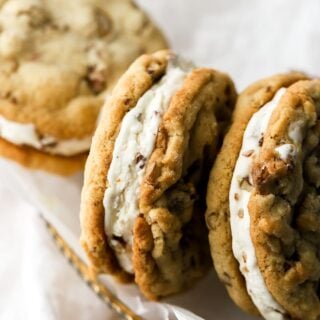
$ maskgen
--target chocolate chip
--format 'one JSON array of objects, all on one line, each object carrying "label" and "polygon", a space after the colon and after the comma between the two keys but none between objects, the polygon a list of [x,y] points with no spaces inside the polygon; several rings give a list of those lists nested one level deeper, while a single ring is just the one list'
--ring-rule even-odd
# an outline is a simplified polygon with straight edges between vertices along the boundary
[{"label": "chocolate chip", "polygon": [[57,141],[53,141],[48,143],[43,144],[43,147],[47,147],[51,148],[57,146],[58,142]]},{"label": "chocolate chip", "polygon": [[97,22],[99,36],[103,37],[107,35],[111,32],[112,24],[110,17],[108,16],[106,12],[100,9],[97,9],[95,13],[95,18],[96,24]]},{"label": "chocolate chip", "polygon": [[153,77],[153,76],[155,72],[156,71],[150,68],[149,68],[146,70],[148,74],[152,77]]},{"label": "chocolate chip", "polygon": [[135,160],[136,163],[140,169],[143,169],[145,166],[146,160],[147,160],[141,153],[137,153]]},{"label": "chocolate chip", "polygon": [[112,240],[116,241],[122,245],[125,246],[126,244],[125,240],[120,236],[112,235]]},{"label": "chocolate chip", "polygon": [[242,209],[240,209],[237,214],[240,219],[242,219],[244,216],[244,210]]},{"label": "chocolate chip", "polygon": [[95,66],[88,66],[87,74],[85,78],[86,81],[91,90],[96,94],[98,94],[102,92],[106,87],[106,80],[104,72],[102,70],[98,70]]},{"label": "chocolate chip", "polygon": [[247,191],[250,191],[252,187],[252,185],[250,181],[248,176],[246,177],[240,177],[240,179],[239,184],[241,188]]},{"label": "chocolate chip", "polygon": [[239,194],[237,193],[234,194],[234,198],[237,202],[239,199]]},{"label": "chocolate chip", "polygon": [[243,253],[242,257],[245,264],[247,261],[247,257],[246,253]]},{"label": "chocolate chip", "polygon": [[15,104],[19,103],[18,102],[17,98],[15,96],[11,96],[13,97],[10,97],[10,101]]},{"label": "chocolate chip", "polygon": [[246,157],[250,157],[254,152],[254,150],[248,150],[246,151],[245,151],[241,154]]},{"label": "chocolate chip", "polygon": [[262,146],[264,141],[264,138],[263,133],[262,135],[258,142],[260,148]]}]

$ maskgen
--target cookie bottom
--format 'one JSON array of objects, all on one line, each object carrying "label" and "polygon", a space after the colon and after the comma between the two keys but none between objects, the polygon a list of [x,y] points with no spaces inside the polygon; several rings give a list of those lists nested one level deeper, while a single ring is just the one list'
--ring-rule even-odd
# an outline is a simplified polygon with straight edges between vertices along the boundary
[{"label": "cookie bottom", "polygon": [[83,170],[87,156],[86,153],[70,157],[51,155],[42,152],[25,146],[17,146],[4,140],[0,138],[0,156],[1,156],[19,163],[25,167],[34,170],[41,170],[60,175],[64,176],[68,176],[73,174],[79,171]]}]

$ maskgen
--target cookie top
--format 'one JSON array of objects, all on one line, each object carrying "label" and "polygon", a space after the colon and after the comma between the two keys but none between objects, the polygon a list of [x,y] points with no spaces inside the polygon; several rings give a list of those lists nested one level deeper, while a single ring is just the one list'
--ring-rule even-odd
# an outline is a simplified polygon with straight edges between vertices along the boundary
[{"label": "cookie top", "polygon": [[253,163],[251,171],[252,179],[252,187],[251,196],[248,204],[251,222],[251,237],[255,248],[258,264],[269,292],[284,310],[283,314],[297,319],[318,319],[320,315],[319,285],[320,275],[319,237],[320,199],[318,189],[320,185],[319,153],[320,113],[320,80],[299,81],[284,91],[281,99],[273,112],[265,132],[259,154],[253,158]]},{"label": "cookie top", "polygon": [[131,281],[133,277],[122,269],[119,264],[113,251],[110,247],[107,240],[104,228],[105,220],[103,201],[105,191],[107,184],[107,175],[112,159],[115,141],[119,133],[122,121],[126,113],[130,110],[135,107],[141,96],[148,90],[164,75],[168,61],[169,55],[167,51],[161,51],[151,55],[144,55],[136,60],[122,76],[114,89],[110,99],[107,99],[103,109],[99,124],[93,138],[88,159],[86,165],[81,200],[80,221],[81,219],[81,243],[89,258],[93,268],[99,272],[112,274],[121,281]]},{"label": "cookie top", "polygon": [[[207,203],[208,207],[206,217],[209,230],[209,237],[212,255],[217,272],[220,278],[225,284],[230,295],[237,304],[243,309],[251,313],[257,313],[257,310],[248,293],[245,280],[240,270],[239,261],[235,258],[232,243],[233,237],[230,222],[230,209],[229,194],[236,164],[238,160],[243,140],[243,135],[253,115],[269,102],[273,99],[278,90],[283,87],[285,88],[302,79],[306,78],[304,74],[292,73],[290,74],[276,76],[257,82],[244,91],[239,97],[233,117],[233,123],[224,141],[223,146],[212,170],[208,184]],[[242,228],[240,232],[239,236],[251,233]],[[242,210],[239,217],[243,216]],[[239,198],[236,194],[235,198]]]},{"label": "cookie top", "polygon": [[[111,273],[123,280],[134,277],[144,294],[153,299],[171,294],[184,289],[205,273],[210,263],[208,258],[207,237],[203,218],[204,206],[201,187],[206,185],[208,171],[219,144],[224,126],[230,117],[236,94],[233,83],[226,75],[210,69],[197,69],[183,65],[172,52],[162,51],[151,55],[145,55],[138,59],[121,78],[106,106],[94,138],[86,167],[81,209],[82,243],[94,267],[101,272]],[[121,208],[116,208],[117,215],[112,214],[113,209],[122,203],[124,197],[128,208],[125,223],[121,223]],[[153,138],[151,152],[135,152],[130,156],[131,151],[136,151],[137,141],[142,148]],[[131,252],[132,266],[126,264],[120,255],[127,250]],[[128,196],[129,189],[139,180],[138,194]],[[122,185],[126,185],[120,197],[113,191],[122,190]],[[149,130],[143,139],[144,125]],[[129,226],[133,229],[126,233],[121,232]],[[153,110],[158,104],[167,108]],[[139,212],[131,220],[130,216],[133,211]],[[124,176],[122,168],[131,168]],[[144,110],[146,99],[151,104]],[[126,147],[121,156],[119,152],[122,146]],[[134,132],[136,137],[125,141]],[[147,124],[149,110],[151,122]],[[152,123],[157,122],[155,130]],[[119,167],[121,162],[127,165]],[[131,240],[130,231],[134,234]],[[139,210],[131,209],[136,206]]]},{"label": "cookie top", "polygon": [[[60,141],[87,141],[86,145],[75,145],[73,154],[87,150],[104,97],[111,89],[119,76],[137,56],[145,52],[151,52],[167,46],[161,33],[141,10],[130,0],[101,0],[51,1],[31,0],[26,1],[8,0],[1,2],[0,17],[0,131],[6,131],[4,138],[16,144],[23,144],[51,153],[70,155],[51,145]],[[28,141],[21,141],[21,135],[17,137],[17,130],[27,132]],[[26,126],[17,128],[12,123]],[[71,148],[69,144],[64,150]]]}]

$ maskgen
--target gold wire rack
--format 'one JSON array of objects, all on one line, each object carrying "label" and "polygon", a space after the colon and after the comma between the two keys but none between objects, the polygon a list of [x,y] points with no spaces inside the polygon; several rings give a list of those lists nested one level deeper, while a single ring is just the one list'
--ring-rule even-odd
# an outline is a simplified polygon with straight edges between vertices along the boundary
[{"label": "gold wire rack", "polygon": [[46,225],[46,226],[54,240],[55,243],[65,257],[69,262],[73,268],[77,271],[80,276],[95,293],[101,299],[123,319],[128,320],[142,320],[142,318],[134,313],[133,311],[115,296],[96,276],[92,273],[87,265],[74,251],[68,244],[60,235],[54,226],[42,217]]}]

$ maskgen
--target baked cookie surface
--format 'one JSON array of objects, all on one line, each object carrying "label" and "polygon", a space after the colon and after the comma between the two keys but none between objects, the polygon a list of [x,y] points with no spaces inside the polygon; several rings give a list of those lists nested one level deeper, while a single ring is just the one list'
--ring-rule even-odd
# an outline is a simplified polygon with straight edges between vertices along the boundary
[{"label": "baked cookie surface", "polygon": [[298,82],[287,89],[277,107],[273,113],[264,136],[264,140],[258,157],[253,160],[252,174],[254,190],[248,204],[251,221],[251,236],[256,250],[257,262],[270,292],[283,308],[287,314],[296,319],[318,319],[320,315],[319,285],[320,275],[319,236],[320,202],[319,188],[320,184],[319,166],[320,90],[320,80]]},{"label": "baked cookie surface", "polygon": [[[231,127],[224,140],[223,146],[218,156],[211,173],[208,186],[207,201],[207,211],[206,218],[209,231],[209,237],[214,264],[220,278],[224,282],[229,293],[235,302],[243,309],[251,313],[258,313],[257,309],[248,293],[247,282],[243,275],[246,271],[245,263],[241,264],[246,258],[246,256],[236,259],[234,251],[236,251],[237,244],[241,243],[241,235],[250,235],[248,224],[244,225],[238,224],[240,227],[233,232],[231,226],[232,222],[230,218],[230,208],[232,201],[241,202],[247,195],[241,199],[237,191],[233,196],[230,191],[233,178],[236,182],[241,181],[241,174],[235,173],[236,165],[241,155],[240,151],[243,147],[244,132],[247,130],[248,124],[263,106],[271,102],[274,98],[279,89],[288,87],[300,80],[306,79],[306,75],[295,73],[288,74],[276,76],[257,82],[244,91],[239,97],[234,113]],[[250,189],[250,179],[245,175],[242,185],[244,189]],[[243,158],[255,156],[253,150],[243,150]],[[245,163],[237,169],[240,173],[252,165]],[[245,213],[240,210],[239,219],[250,223],[250,219],[242,219]],[[263,121],[257,120],[258,125],[257,129],[253,128],[252,132],[259,132],[259,126],[263,125]],[[254,141],[257,149],[264,140],[260,138]],[[239,234],[238,238],[233,234]],[[253,265],[257,264],[253,260]],[[230,197],[234,197],[233,201]],[[236,175],[240,177],[233,177]]]},{"label": "baked cookie surface", "polygon": [[[225,74],[209,69],[198,69],[183,62],[175,55],[168,51],[161,51],[151,55],[145,55],[139,58],[121,78],[105,108],[94,139],[86,167],[81,209],[82,243],[94,268],[99,272],[111,273],[122,280],[134,279],[144,294],[149,298],[154,299],[178,292],[192,285],[197,279],[205,274],[209,266],[207,238],[204,222],[204,197],[208,171],[221,141],[222,133],[229,120],[236,95],[233,83]],[[142,147],[148,145],[141,143],[152,138],[152,148],[147,152],[147,148],[133,154],[132,161],[128,153],[135,149],[139,140]],[[166,108],[157,110],[151,109],[157,105],[158,101],[166,101]],[[131,186],[138,187],[139,193],[133,196],[130,192]],[[158,122],[156,127],[146,122],[150,111],[150,120]],[[128,124],[135,128],[135,135],[125,129]],[[134,170],[123,171],[122,167],[134,167]],[[121,191],[121,198],[117,194],[117,182]],[[147,104],[146,113],[142,113],[147,98]]]},{"label": "baked cookie surface", "polygon": [[0,3],[0,137],[16,145],[25,145],[50,154],[68,157],[88,151],[99,112],[105,98],[110,92],[115,82],[134,59],[143,53],[158,50],[167,46],[161,33],[141,10],[131,0],[116,0],[104,1],[100,0],[52,1],[33,0],[23,1],[7,0]]}]

